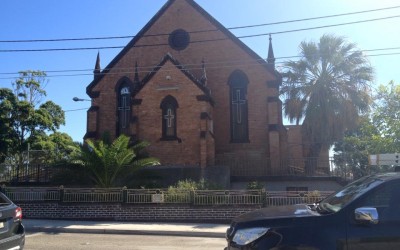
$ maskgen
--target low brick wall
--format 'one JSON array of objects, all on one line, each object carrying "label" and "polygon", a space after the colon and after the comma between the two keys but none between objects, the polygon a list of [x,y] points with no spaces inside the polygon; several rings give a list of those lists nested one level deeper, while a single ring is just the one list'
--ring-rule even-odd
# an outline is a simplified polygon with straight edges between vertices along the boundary
[{"label": "low brick wall", "polygon": [[167,222],[203,222],[228,223],[233,218],[241,214],[252,211],[262,207],[258,205],[222,206],[200,206],[173,204],[150,204],[142,205],[132,204],[110,203],[71,203],[49,202],[26,202],[17,204],[22,208],[24,218],[33,219],[53,219],[76,220],[103,220],[124,221]]}]

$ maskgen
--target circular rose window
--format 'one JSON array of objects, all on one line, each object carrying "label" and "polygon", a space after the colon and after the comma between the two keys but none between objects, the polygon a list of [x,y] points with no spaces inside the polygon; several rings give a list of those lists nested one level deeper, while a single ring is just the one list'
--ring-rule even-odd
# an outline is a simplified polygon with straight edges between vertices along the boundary
[{"label": "circular rose window", "polygon": [[180,29],[173,31],[169,36],[169,43],[170,47],[176,50],[184,50],[188,46],[190,42],[190,38],[189,33],[182,29]]}]

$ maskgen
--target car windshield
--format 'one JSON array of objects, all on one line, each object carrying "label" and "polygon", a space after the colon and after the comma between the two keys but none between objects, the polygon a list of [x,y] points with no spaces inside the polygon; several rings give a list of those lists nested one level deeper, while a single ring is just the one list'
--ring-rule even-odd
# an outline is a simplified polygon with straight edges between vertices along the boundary
[{"label": "car windshield", "polygon": [[378,185],[383,182],[382,180],[377,177],[366,177],[358,180],[350,184],[340,191],[334,194],[329,196],[325,199],[319,203],[320,208],[325,211],[332,212],[336,212],[340,210],[352,201],[374,187]]}]

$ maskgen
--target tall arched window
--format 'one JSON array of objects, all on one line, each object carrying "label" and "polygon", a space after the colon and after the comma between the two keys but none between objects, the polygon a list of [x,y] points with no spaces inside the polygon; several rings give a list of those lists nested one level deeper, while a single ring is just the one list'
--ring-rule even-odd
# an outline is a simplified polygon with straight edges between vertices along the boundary
[{"label": "tall arched window", "polygon": [[160,107],[162,110],[162,139],[165,140],[176,140],[177,138],[177,113],[178,103],[175,98],[169,95],[162,100]]},{"label": "tall arched window", "polygon": [[249,142],[248,134],[248,113],[247,90],[247,86],[249,82],[246,74],[239,70],[235,70],[231,75],[228,82],[230,89],[230,115],[231,119],[230,123],[231,127],[231,143],[244,143]]},{"label": "tall arched window", "polygon": [[129,83],[130,82],[125,81],[120,84],[118,92],[118,105],[117,109],[118,115],[118,134],[124,134],[129,135],[129,126],[131,118],[131,87]]}]

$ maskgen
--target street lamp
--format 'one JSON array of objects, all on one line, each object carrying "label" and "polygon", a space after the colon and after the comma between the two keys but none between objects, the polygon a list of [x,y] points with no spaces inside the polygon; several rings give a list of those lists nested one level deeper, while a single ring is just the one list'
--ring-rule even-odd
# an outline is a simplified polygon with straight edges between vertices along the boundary
[{"label": "street lamp", "polygon": [[92,100],[79,98],[77,97],[73,97],[73,101],[77,102],[80,101],[90,101]]}]

